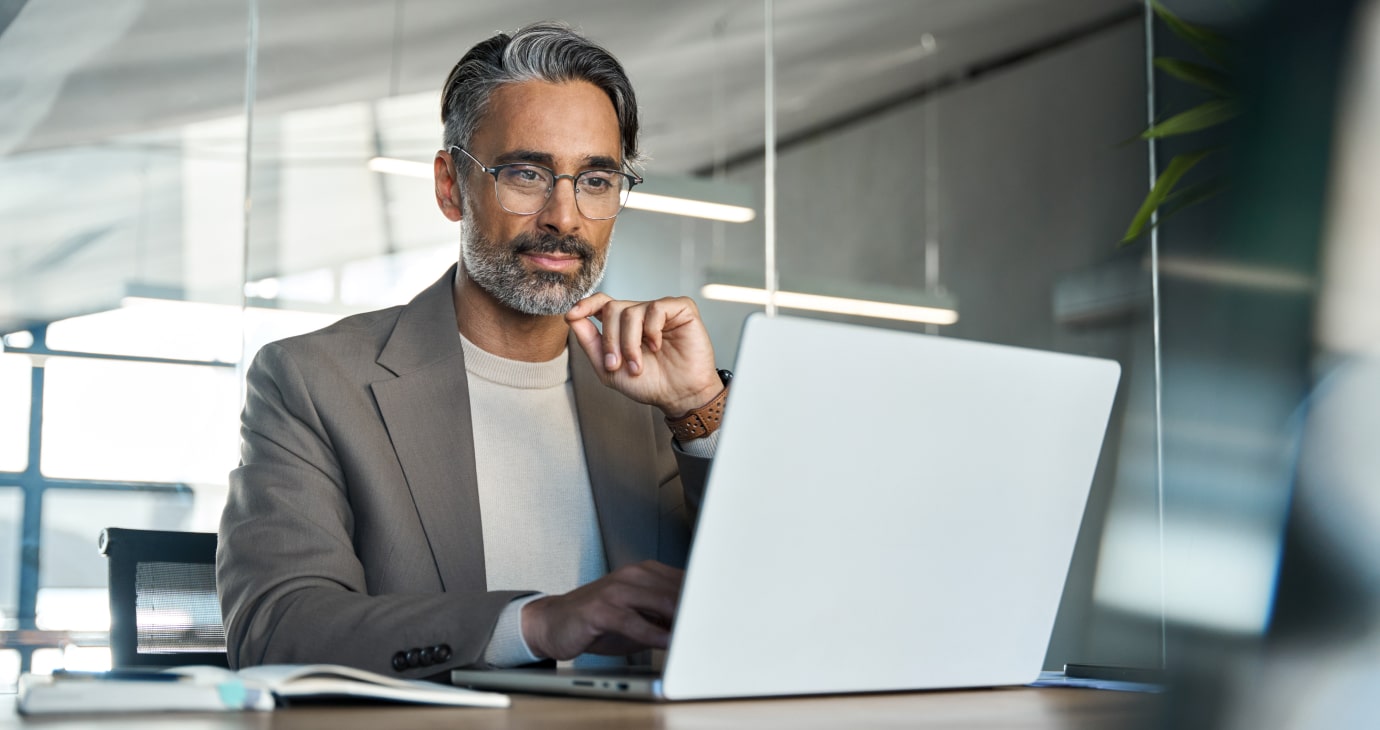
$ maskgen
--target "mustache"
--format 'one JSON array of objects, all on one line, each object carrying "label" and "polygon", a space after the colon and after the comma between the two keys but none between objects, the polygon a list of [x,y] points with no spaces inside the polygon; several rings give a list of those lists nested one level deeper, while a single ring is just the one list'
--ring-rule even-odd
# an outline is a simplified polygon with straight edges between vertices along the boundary
[{"label": "mustache", "polygon": [[593,247],[577,236],[559,236],[547,234],[540,234],[524,233],[516,237],[513,241],[513,250],[515,254],[522,254],[531,253],[542,254],[559,253],[569,255],[577,255],[585,259],[591,258],[594,254]]}]

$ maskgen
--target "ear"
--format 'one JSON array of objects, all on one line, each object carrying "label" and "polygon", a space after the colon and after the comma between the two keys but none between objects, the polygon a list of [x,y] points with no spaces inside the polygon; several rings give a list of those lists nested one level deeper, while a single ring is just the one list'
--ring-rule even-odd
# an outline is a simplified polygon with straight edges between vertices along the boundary
[{"label": "ear", "polygon": [[448,152],[443,150],[437,152],[433,163],[436,201],[442,213],[451,221],[458,222],[463,218],[463,208],[461,202],[459,185],[453,174],[455,168]]}]

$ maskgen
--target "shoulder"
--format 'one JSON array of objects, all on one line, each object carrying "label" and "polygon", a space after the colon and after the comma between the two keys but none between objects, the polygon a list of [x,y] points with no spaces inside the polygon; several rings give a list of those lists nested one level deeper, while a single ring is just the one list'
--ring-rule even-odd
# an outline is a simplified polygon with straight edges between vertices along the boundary
[{"label": "shoulder", "polygon": [[404,307],[393,307],[349,316],[318,330],[274,341],[264,346],[255,356],[251,370],[265,370],[275,375],[290,374],[300,376],[310,373],[314,377],[328,377],[332,374],[338,375],[371,373],[375,371],[378,355],[394,329]]},{"label": "shoulder", "polygon": [[370,351],[375,357],[392,332],[402,311],[402,305],[348,316],[321,329],[275,341],[270,346],[285,352],[297,354],[338,355],[360,355],[364,351]]}]

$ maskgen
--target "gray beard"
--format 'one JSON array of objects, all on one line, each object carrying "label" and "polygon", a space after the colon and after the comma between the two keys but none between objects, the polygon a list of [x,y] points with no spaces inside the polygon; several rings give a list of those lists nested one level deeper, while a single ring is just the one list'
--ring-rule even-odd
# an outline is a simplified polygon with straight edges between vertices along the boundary
[{"label": "gray beard", "polygon": [[[462,258],[468,278],[505,306],[524,314],[541,316],[566,314],[577,303],[594,292],[604,277],[607,249],[600,253],[579,237],[562,237],[538,234],[521,234],[505,244],[497,244],[483,236],[472,222],[474,218],[466,202],[462,238]],[[578,254],[582,259],[578,270],[572,274],[550,271],[530,271],[525,267],[520,254],[529,252]]]}]

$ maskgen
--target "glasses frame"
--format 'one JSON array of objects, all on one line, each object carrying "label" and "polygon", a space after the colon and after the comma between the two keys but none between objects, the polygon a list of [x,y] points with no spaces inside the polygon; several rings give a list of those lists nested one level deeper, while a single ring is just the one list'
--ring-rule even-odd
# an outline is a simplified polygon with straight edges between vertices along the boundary
[{"label": "glasses frame", "polygon": [[[454,151],[458,151],[467,157],[493,178],[495,199],[503,210],[516,215],[535,215],[543,211],[550,201],[556,185],[562,178],[571,180],[576,206],[581,215],[587,219],[597,221],[612,220],[620,214],[626,205],[627,200],[635,186],[644,182],[644,178],[623,170],[599,169],[584,170],[576,174],[558,174],[552,169],[542,165],[526,162],[507,163],[493,166],[486,165],[462,147],[453,145],[448,148],[454,160]],[[499,174],[504,169],[519,166],[536,168],[547,171],[553,179],[547,189],[545,200],[537,210],[525,213],[511,210],[504,205],[499,194]],[[621,175],[629,181],[627,195],[623,196],[617,211],[612,215],[605,217],[596,217],[588,215],[580,206],[578,178],[590,173],[609,173]],[[457,164],[457,176],[460,171]]]}]

